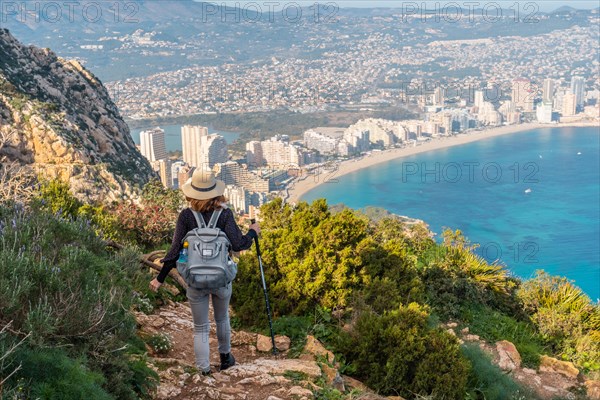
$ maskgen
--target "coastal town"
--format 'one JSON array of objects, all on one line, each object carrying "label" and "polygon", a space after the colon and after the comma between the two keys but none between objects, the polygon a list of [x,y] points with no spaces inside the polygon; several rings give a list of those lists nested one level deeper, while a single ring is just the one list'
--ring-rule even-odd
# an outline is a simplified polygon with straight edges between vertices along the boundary
[{"label": "coastal town", "polygon": [[[153,165],[165,186],[178,188],[198,166],[212,168],[228,186],[227,198],[238,213],[253,217],[260,206],[277,195],[293,203],[316,185],[364,167],[405,155],[532,127],[574,124],[597,124],[600,113],[600,79],[596,49],[600,15],[596,9],[583,13],[537,13],[535,21],[519,20],[519,35],[509,34],[517,20],[506,15],[490,24],[489,15],[473,15],[472,21],[462,17],[450,31],[447,24],[435,23],[433,14],[423,20],[399,11],[383,17],[339,15],[335,24],[320,26],[329,34],[318,37],[300,35],[301,29],[317,29],[304,21],[291,25],[259,25],[260,29],[296,32],[286,55],[272,48],[271,56],[265,57],[261,49],[269,43],[263,43],[243,61],[236,61],[242,50],[233,52],[229,62],[208,62],[107,82],[109,92],[124,118],[142,128],[140,148]],[[119,44],[115,57],[122,51],[144,51],[146,55],[175,50],[187,54],[198,46],[166,40],[161,32],[140,28],[130,34],[103,38]],[[319,115],[352,115],[342,123],[313,124],[294,131],[273,124],[257,132],[243,126],[244,115],[260,118],[272,113],[310,118]],[[193,116],[229,116],[237,116],[246,135],[234,144],[212,131],[211,125],[195,122]],[[181,152],[168,154],[165,144],[165,132],[159,128],[159,124],[176,125],[181,132]],[[499,30],[496,36],[478,32],[476,27],[482,24]],[[352,34],[352,23],[379,27]],[[242,20],[240,24],[239,44],[249,35]],[[555,28],[544,30],[544,24],[550,20]],[[206,42],[209,36],[201,34],[198,43]],[[460,36],[469,30],[476,37]],[[391,29],[401,23],[403,30]]]},{"label": "coastal town", "polygon": [[[267,61],[252,63],[225,64],[218,66],[198,66],[141,77],[108,82],[107,86],[123,115],[134,120],[173,116],[216,113],[266,112],[280,110],[302,113],[360,108],[373,109],[384,106],[423,107],[427,101],[427,94],[438,88],[445,91],[448,102],[475,101],[475,91],[486,90],[486,98],[493,102],[509,98],[513,92],[513,80],[523,77],[528,80],[526,92],[534,95],[542,91],[544,79],[552,79],[562,84],[568,84],[571,76],[585,76],[593,88],[598,89],[596,52],[599,15],[592,14],[589,27],[576,26],[535,36],[512,36],[477,39],[451,40],[438,40],[412,45],[389,34],[374,33],[365,38],[339,37],[325,38],[317,44],[306,43],[308,47],[323,46],[331,49],[317,58],[272,58]],[[327,41],[334,41],[335,45],[327,45]]]},{"label": "coastal town", "polygon": [[378,163],[413,154],[471,142],[480,139],[542,127],[587,125],[600,126],[600,106],[598,89],[588,87],[586,77],[575,76],[566,84],[561,80],[545,79],[541,91],[534,91],[530,81],[524,78],[515,79],[512,83],[511,96],[497,107],[488,98],[488,90],[476,90],[473,102],[463,98],[448,105],[446,91],[440,88],[422,97],[422,119],[396,121],[372,118],[361,120],[349,127],[315,127],[307,130],[295,141],[287,135],[276,135],[264,141],[253,140],[247,143],[245,157],[235,159],[228,151],[226,141],[219,134],[210,134],[207,127],[185,125],[181,129],[183,157],[170,159],[166,150],[164,129],[156,128],[141,132],[141,151],[149,160],[159,174],[164,186],[176,188],[190,177],[195,167],[210,168],[227,184],[226,195],[232,207],[240,214],[254,218],[260,206],[274,197],[279,196],[292,203],[299,201],[301,196],[322,183],[335,182],[338,177]]},{"label": "coastal town", "polygon": [[496,1],[301,0],[288,2],[245,0],[90,0],[46,1],[0,0],[0,367],[0,400],[600,400],[600,0]]}]

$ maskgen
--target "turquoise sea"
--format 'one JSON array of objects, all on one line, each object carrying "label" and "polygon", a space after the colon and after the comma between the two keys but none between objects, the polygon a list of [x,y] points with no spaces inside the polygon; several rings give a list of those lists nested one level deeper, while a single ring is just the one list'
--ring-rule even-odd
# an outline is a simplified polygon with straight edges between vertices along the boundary
[{"label": "turquoise sea", "polygon": [[302,200],[311,201],[318,198],[326,198],[330,204],[343,203],[352,208],[371,206],[382,207],[394,213],[422,219],[438,234],[446,227],[461,230],[473,242],[481,244],[477,252],[490,261],[498,259],[516,275],[523,278],[531,277],[536,270],[543,269],[552,274],[564,276],[574,281],[595,301],[600,298],[600,134],[598,127],[579,128],[545,128],[486,139],[472,143],[415,155],[376,165],[338,178],[337,182],[323,184],[303,196]]}]

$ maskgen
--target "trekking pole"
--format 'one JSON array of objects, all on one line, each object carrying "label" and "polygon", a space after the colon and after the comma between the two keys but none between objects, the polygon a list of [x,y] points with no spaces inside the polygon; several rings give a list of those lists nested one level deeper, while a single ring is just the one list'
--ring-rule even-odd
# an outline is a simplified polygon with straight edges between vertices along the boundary
[{"label": "trekking pole", "polygon": [[[274,334],[272,324],[271,310],[270,305],[264,272],[261,254],[258,237],[254,237],[258,259],[262,282],[263,290],[265,298],[266,308],[267,312],[270,331],[272,342],[272,350],[273,354],[277,354],[277,349],[276,347]],[[255,219],[251,219],[251,223],[253,224],[256,222]]]}]

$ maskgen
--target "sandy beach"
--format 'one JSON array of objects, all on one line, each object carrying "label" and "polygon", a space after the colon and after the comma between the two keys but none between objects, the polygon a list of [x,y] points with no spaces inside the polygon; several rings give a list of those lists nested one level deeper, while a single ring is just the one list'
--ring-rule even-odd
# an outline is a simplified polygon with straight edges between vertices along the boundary
[{"label": "sandy beach", "polygon": [[289,187],[286,201],[290,203],[297,203],[304,194],[330,179],[335,178],[378,164],[399,158],[426,152],[469,143],[489,138],[542,128],[583,127],[600,127],[600,122],[581,122],[559,124],[545,124],[533,123],[496,127],[479,131],[473,131],[455,136],[438,138],[430,141],[421,143],[414,147],[399,148],[386,150],[378,152],[373,152],[369,155],[358,159],[353,159],[337,163],[337,169],[329,171],[324,171],[320,174],[304,176],[294,181]]}]

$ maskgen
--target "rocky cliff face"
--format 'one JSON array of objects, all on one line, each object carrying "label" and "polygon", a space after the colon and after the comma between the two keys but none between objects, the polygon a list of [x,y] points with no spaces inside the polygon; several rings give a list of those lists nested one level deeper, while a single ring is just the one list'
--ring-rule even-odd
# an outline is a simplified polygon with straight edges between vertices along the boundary
[{"label": "rocky cliff face", "polygon": [[5,159],[29,166],[38,173],[48,178],[58,178],[69,182],[75,195],[84,201],[107,201],[135,197],[139,189],[154,176],[151,166],[135,147],[128,128],[101,82],[77,62],[62,59],[49,50],[20,44],[6,29],[0,29],[0,138],[4,138],[4,145],[0,147],[0,160]]}]

